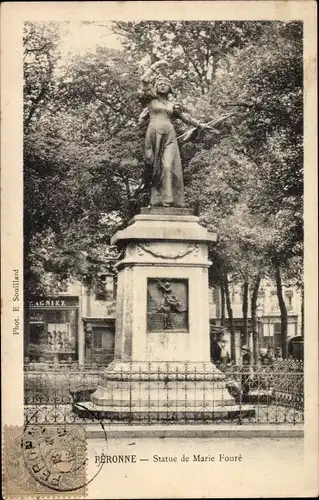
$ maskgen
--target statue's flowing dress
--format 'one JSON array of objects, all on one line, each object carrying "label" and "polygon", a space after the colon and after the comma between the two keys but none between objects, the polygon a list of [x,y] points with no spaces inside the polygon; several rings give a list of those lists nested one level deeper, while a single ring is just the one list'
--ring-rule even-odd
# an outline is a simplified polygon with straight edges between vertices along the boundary
[{"label": "statue's flowing dress", "polygon": [[184,195],[183,176],[180,154],[175,131],[170,118],[178,118],[181,111],[181,107],[163,99],[163,100],[152,90],[149,88],[144,88],[143,97],[144,102],[147,101],[150,122],[146,133],[145,156],[146,168],[152,171],[148,173],[151,179],[151,205],[155,206],[168,205],[176,207],[185,207]]}]

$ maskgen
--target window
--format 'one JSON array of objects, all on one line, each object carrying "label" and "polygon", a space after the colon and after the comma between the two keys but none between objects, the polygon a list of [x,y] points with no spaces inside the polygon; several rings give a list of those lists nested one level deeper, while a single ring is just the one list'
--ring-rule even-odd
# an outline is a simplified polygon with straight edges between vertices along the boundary
[{"label": "window", "polygon": [[280,336],[281,332],[281,323],[274,323],[274,335],[278,335],[279,334]]},{"label": "window", "polygon": [[270,295],[270,300],[271,312],[277,312],[279,309],[279,307],[277,295],[277,291],[275,290],[271,290]]},{"label": "window", "polygon": [[92,344],[93,350],[100,350],[114,352],[114,339],[115,333],[113,329],[109,327],[105,326],[94,326],[93,329],[93,342]]},{"label": "window", "polygon": [[95,330],[93,334],[93,348],[96,349],[102,349],[102,331],[100,330]]},{"label": "window", "polygon": [[29,330],[29,347],[33,349],[37,349],[42,352],[54,354],[55,353],[76,353],[76,340],[77,318],[76,309],[70,310],[30,311]]},{"label": "window", "polygon": [[40,344],[41,343],[41,339],[45,339],[45,343],[46,341],[46,336],[44,326],[44,324],[38,323],[32,323],[30,324],[29,337],[29,344],[35,345],[35,346]]},{"label": "window", "polygon": [[76,348],[76,310],[63,310],[57,311],[47,312],[47,321],[48,341],[49,347],[52,351],[69,352],[75,352]]},{"label": "window", "polygon": [[292,309],[292,302],[293,292],[291,291],[286,291],[285,293],[287,309]]},{"label": "window", "polygon": [[101,300],[105,301],[114,299],[114,277],[111,275],[102,275],[99,277],[99,281],[96,287],[96,291],[95,296],[96,300]]},{"label": "window", "polygon": [[33,311],[31,310],[30,312],[29,323],[44,323],[44,313],[42,312]]},{"label": "window", "polygon": [[274,323],[274,347],[277,347],[281,345],[281,323]]}]

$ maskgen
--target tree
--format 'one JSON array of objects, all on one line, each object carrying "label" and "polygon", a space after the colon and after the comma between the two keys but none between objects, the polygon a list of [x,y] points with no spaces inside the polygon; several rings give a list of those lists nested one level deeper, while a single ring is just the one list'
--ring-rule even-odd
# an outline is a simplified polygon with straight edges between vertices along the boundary
[{"label": "tree", "polygon": [[24,27],[24,108],[24,130],[26,134],[30,126],[39,116],[45,107],[52,106],[55,92],[55,85],[54,74],[58,57],[58,49],[59,33],[58,24],[54,22],[44,23],[39,23],[25,22]]},{"label": "tree", "polygon": [[287,323],[287,312],[282,292],[283,280],[287,283],[302,284],[303,222],[303,153],[302,70],[302,24],[297,22],[289,23],[269,23],[259,40],[253,45],[248,45],[236,55],[236,71],[230,70],[227,75],[219,75],[211,89],[217,102],[231,94],[234,102],[243,102],[248,104],[251,110],[243,121],[237,124],[232,130],[233,147],[248,159],[251,167],[246,182],[247,204],[251,213],[260,217],[263,224],[272,234],[265,257],[265,269],[269,277],[274,280],[277,286],[278,300],[281,311],[282,341],[283,354],[286,355]]},{"label": "tree", "polygon": [[158,59],[166,58],[170,61],[171,73],[178,89],[184,93],[198,94],[198,87],[203,95],[208,93],[219,69],[228,68],[228,58],[234,54],[262,32],[264,23],[260,22],[253,23],[242,21],[235,22],[223,21],[167,21],[163,22],[153,21],[141,22],[113,22],[113,31],[122,36],[123,46],[136,57],[142,58],[147,56],[151,63]]},{"label": "tree", "polygon": [[[101,226],[101,214],[114,214],[118,224],[130,217],[131,209],[129,204],[135,190],[139,183],[143,164],[142,140],[136,140],[140,134],[138,129],[132,130],[133,112],[123,103],[118,109],[121,91],[126,101],[138,106],[131,96],[131,87],[125,87],[125,81],[131,83],[119,69],[116,51],[99,51],[94,62],[95,74],[90,66],[92,59],[88,55],[73,61],[72,71],[66,76],[71,64],[55,73],[52,69],[44,71],[39,49],[31,71],[29,62],[26,68],[29,83],[25,94],[36,95],[45,89],[40,102],[35,98],[26,99],[24,159],[24,198],[25,204],[24,223],[26,298],[29,293],[43,293],[43,271],[49,269],[63,280],[75,276],[85,281],[95,279],[96,266],[91,267],[92,254],[101,252],[101,245],[107,245],[111,232],[116,230],[113,224]],[[27,55],[33,50],[35,42],[31,32],[25,39]],[[54,45],[50,43],[44,44],[45,49]],[[83,76],[91,75],[88,83]],[[107,59],[109,70],[104,68]],[[50,30],[46,36],[53,36]],[[107,91],[103,89],[106,80]],[[48,244],[52,251],[47,251]],[[37,100],[38,108],[34,104]]]},{"label": "tree", "polygon": [[[209,277],[220,287],[222,299],[226,300],[234,347],[234,326],[229,295],[229,284],[243,285],[244,332],[248,333],[248,295],[250,290],[255,352],[257,348],[256,327],[257,294],[261,277],[268,276],[275,280],[279,266],[281,284],[291,282],[302,284],[302,52],[302,25],[297,22],[150,22],[131,23],[115,22],[112,27],[122,38],[124,50],[116,51],[103,47],[63,62],[58,59],[58,31],[55,26],[29,26],[26,31],[25,143],[25,260],[31,290],[41,283],[41,269],[52,269],[57,277],[76,276],[88,282],[94,281],[98,266],[91,263],[106,248],[105,261],[114,254],[108,243],[109,235],[147,201],[147,193],[140,190],[143,161],[144,132],[136,126],[141,107],[138,98],[139,78],[146,66],[155,59],[166,57],[170,64],[168,75],[175,81],[176,98],[195,116],[203,121],[223,116],[234,108],[236,114],[222,123],[216,133],[200,132],[195,142],[189,142],[181,147],[187,205],[201,205],[201,222],[220,235],[218,243],[211,251],[214,263]],[[284,303],[282,299],[282,338],[285,338]],[[101,227],[102,214],[108,214],[107,224]],[[41,257],[44,247],[51,251]],[[180,135],[186,128],[177,126]]]}]

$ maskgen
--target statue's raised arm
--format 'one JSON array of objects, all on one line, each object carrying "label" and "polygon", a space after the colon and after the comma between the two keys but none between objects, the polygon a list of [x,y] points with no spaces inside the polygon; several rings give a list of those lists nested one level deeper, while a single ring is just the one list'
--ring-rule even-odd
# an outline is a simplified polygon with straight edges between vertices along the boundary
[{"label": "statue's raised arm", "polygon": [[167,67],[168,66],[167,62],[163,60],[159,60],[150,66],[147,70],[143,75],[141,79],[141,99],[147,101],[157,97],[157,94],[153,84],[161,75],[159,71],[159,68]]},{"label": "statue's raised arm", "polygon": [[205,129],[205,125],[195,120],[183,111],[182,107],[170,101],[170,95],[174,93],[170,81],[157,70],[168,65],[166,61],[160,60],[153,64],[144,74],[141,79],[142,99],[147,104],[149,119],[149,123],[146,134],[145,149],[145,157],[147,177],[151,179],[151,198],[150,205],[155,206],[185,207],[183,177],[179,148],[174,128],[171,119],[176,117],[188,124]]}]

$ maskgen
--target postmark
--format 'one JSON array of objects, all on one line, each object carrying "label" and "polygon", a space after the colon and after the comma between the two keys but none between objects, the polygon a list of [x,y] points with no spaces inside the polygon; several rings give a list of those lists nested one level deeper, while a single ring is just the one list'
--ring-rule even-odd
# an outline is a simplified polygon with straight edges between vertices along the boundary
[{"label": "postmark", "polygon": [[38,482],[51,490],[62,492],[66,492],[75,491],[85,487],[87,483],[86,474],[87,450],[84,428],[80,425],[70,425],[27,425],[24,431],[21,444],[24,464],[30,475]]},{"label": "postmark", "polygon": [[[84,423],[60,424],[52,424],[34,423],[37,414],[33,414],[23,427],[15,427],[5,426],[3,432],[4,443],[3,488],[5,498],[27,497],[32,498],[85,498],[87,494],[87,487],[103,469],[104,463],[99,464],[89,478],[87,472],[87,465],[88,457],[86,432]],[[107,441],[105,426],[92,411],[92,418],[102,426],[105,441]]]},{"label": "postmark", "polygon": [[[82,472],[81,467],[77,469],[77,473],[78,487],[70,492],[65,489],[70,484],[76,485],[75,474],[68,474],[64,473],[61,484],[64,489],[59,488],[58,475],[59,464],[45,466],[43,461],[42,466],[40,458],[44,451],[44,458],[49,459],[49,448],[47,448],[45,453],[43,440],[38,437],[43,431],[43,426],[38,425],[33,427],[32,446],[34,446],[33,455],[31,453],[30,434],[27,432],[21,427],[10,427],[6,426],[3,431],[3,440],[4,444],[3,453],[3,489],[4,497],[8,499],[25,497],[38,498],[68,498],[72,497],[81,498],[86,496],[86,486],[80,484],[79,476]],[[50,480],[57,484],[57,488],[53,490],[50,486]],[[25,454],[24,445],[28,441],[28,454]],[[78,463],[78,460],[65,461],[74,467],[74,462]],[[52,438],[55,433],[52,427],[51,432],[42,434],[50,434]],[[81,464],[85,474],[86,462]],[[87,482],[85,475],[82,477],[82,483]],[[35,459],[32,462],[29,456],[31,456]],[[86,448],[80,451],[86,453]]]}]

